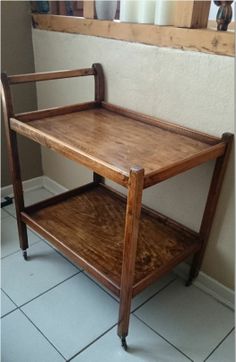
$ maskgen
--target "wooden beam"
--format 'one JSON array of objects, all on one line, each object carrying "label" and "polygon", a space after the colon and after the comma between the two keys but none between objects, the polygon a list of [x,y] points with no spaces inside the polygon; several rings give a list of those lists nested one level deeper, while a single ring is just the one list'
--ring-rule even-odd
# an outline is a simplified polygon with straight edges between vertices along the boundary
[{"label": "wooden beam", "polygon": [[207,28],[207,25],[208,21],[211,2],[209,0],[205,1],[187,0],[189,1],[176,1],[175,8],[174,24],[173,25],[178,27],[195,28]]},{"label": "wooden beam", "polygon": [[63,16],[50,15],[32,14],[34,26],[38,29],[95,36],[109,38],[131,42],[137,42],[161,47],[165,47],[196,51],[221,55],[234,56],[235,52],[234,41],[234,32],[221,32],[208,29],[190,29],[161,26],[145,24],[126,23],[122,23],[114,21],[104,21]]},{"label": "wooden beam", "polygon": [[83,16],[88,19],[95,19],[95,1],[86,0],[82,3],[84,4],[83,7]]}]

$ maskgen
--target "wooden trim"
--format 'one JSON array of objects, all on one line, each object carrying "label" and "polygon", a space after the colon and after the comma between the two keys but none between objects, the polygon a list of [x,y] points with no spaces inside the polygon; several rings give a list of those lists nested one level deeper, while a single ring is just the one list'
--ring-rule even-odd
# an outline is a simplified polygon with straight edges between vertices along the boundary
[{"label": "wooden trim", "polygon": [[24,212],[21,212],[21,217],[22,221],[43,237],[54,245],[60,251],[67,257],[77,265],[81,268],[83,268],[92,275],[100,282],[104,285],[116,295],[119,296],[120,292],[119,286],[112,282],[108,277],[103,274],[84,259],[78,255],[60,240],[59,240],[45,229],[38,224],[31,216]]},{"label": "wooden trim", "polygon": [[93,102],[87,102],[79,104],[70,105],[62,107],[55,107],[47,109],[28,112],[16,114],[14,118],[23,122],[29,122],[33,120],[36,120],[48,117],[52,117],[58,115],[63,115],[71,113],[95,108],[99,107],[99,103],[97,102],[91,101]]},{"label": "wooden trim", "polygon": [[8,77],[10,84],[17,84],[31,82],[39,81],[43,81],[59,79],[75,77],[86,76],[91,76],[95,74],[93,68],[84,68],[86,69],[70,70],[54,71],[50,72],[46,72],[30,73],[26,74],[14,75]]},{"label": "wooden trim", "polygon": [[102,37],[132,42],[136,42],[163,47],[177,48],[177,49],[197,51],[214,54],[231,56],[235,56],[234,36],[234,32],[221,32],[210,29],[191,29],[152,25],[148,24],[124,23],[113,21],[85,19],[74,17],[52,15],[32,14],[34,27],[38,29],[94,36]]},{"label": "wooden trim", "polygon": [[146,188],[172,177],[199,165],[210,160],[215,159],[223,154],[225,149],[225,144],[223,142],[211,147],[210,149],[204,150],[193,156],[185,159],[180,162],[177,162],[169,167],[167,167],[157,171],[153,171],[153,172],[146,175],[145,174],[144,188]]},{"label": "wooden trim", "polygon": [[191,249],[189,249],[183,254],[177,258],[171,263],[168,264],[168,269],[165,265],[165,267],[161,269],[163,270],[155,271],[151,274],[147,275],[146,278],[145,278],[141,280],[133,286],[133,292],[132,296],[134,297],[142,291],[147,287],[164,275],[170,270],[174,269],[177,265],[185,260],[189,257],[194,254],[195,255],[199,250],[201,246],[201,245],[200,241],[199,244],[193,244]]},{"label": "wooden trim", "polygon": [[153,116],[146,115],[135,111],[131,110],[112,104],[102,101],[102,107],[112,112],[115,112],[119,114],[151,125],[156,126],[165,130],[186,136],[199,141],[204,142],[210,145],[214,145],[220,142],[221,138],[213,136],[203,132],[193,130],[193,129],[179,125],[166,121],[161,120]]}]

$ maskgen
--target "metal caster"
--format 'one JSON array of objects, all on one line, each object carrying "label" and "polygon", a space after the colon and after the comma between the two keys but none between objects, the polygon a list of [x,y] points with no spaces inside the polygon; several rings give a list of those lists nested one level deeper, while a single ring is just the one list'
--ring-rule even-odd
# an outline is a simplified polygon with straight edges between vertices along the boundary
[{"label": "metal caster", "polygon": [[25,250],[23,250],[23,257],[26,262],[28,260],[27,251]]},{"label": "metal caster", "polygon": [[126,337],[121,337],[121,345],[124,349],[126,352],[128,348],[126,341]]}]

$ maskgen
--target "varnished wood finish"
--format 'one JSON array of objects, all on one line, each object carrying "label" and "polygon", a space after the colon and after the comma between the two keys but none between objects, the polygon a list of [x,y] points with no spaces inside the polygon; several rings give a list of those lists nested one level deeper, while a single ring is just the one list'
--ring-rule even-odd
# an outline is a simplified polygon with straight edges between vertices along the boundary
[{"label": "varnished wood finish", "polygon": [[36,111],[21,113],[16,114],[14,118],[24,122],[32,121],[35,119],[39,119],[67,114],[75,112],[83,111],[87,109],[91,109],[96,108],[100,105],[99,104],[98,102],[85,102],[87,103],[72,104],[68,106],[61,107],[57,107],[45,109],[41,109],[40,111]]},{"label": "varnished wood finish", "polygon": [[125,23],[105,20],[82,19],[75,17],[37,14],[33,14],[33,23],[37,29],[87,35],[102,37],[132,42],[136,42],[163,47],[178,48],[176,49],[187,50],[230,56],[235,56],[235,37],[233,32],[225,32],[223,34],[211,29],[192,29],[178,28],[171,26],[161,26],[146,24]]},{"label": "varnished wood finish", "polygon": [[[51,242],[68,257],[93,275],[115,293],[120,296],[122,263],[123,255],[126,206],[126,199],[120,197],[115,193],[103,186],[88,186],[87,191],[80,192],[76,196],[72,196],[59,202],[57,198],[52,205],[46,201],[34,206],[27,207],[25,211],[21,213],[23,220],[36,231]],[[199,246],[198,238],[194,232],[189,232],[163,216],[150,213],[143,208],[141,218],[134,278],[133,285],[133,295],[142,290],[153,281],[153,277],[155,273],[155,281],[161,275],[191,254],[198,250]]]},{"label": "varnished wood finish", "polygon": [[186,127],[166,121],[160,119],[155,117],[144,114],[131,110],[103,101],[102,103],[102,107],[110,111],[141,122],[146,123],[150,125],[155,126],[168,131],[183,135],[196,140],[213,145],[218,144],[221,139],[217,137]]},{"label": "varnished wood finish", "polygon": [[12,101],[8,78],[6,74],[2,72],[1,77],[1,90],[2,106],[4,122],[5,126],[7,147],[8,151],[10,172],[12,180],[15,202],[16,213],[17,223],[21,250],[26,250],[28,247],[28,241],[26,225],[22,222],[20,214],[23,209],[24,211],[24,201],[22,185],[20,166],[19,158],[18,154],[17,141],[16,133],[10,129],[9,118],[14,116]]},{"label": "varnished wood finish", "polygon": [[[169,126],[171,131],[158,127],[158,122],[154,125],[136,121],[126,116],[101,108],[97,108],[53,117],[49,117],[25,123],[11,118],[11,126],[13,130],[55,150],[70,158],[80,162],[102,176],[110,178],[123,185],[127,186],[130,168],[135,164],[145,169],[144,187],[147,187],[207,161],[216,158],[224,153],[225,143],[218,139],[218,144],[216,138],[212,139],[206,135],[207,143],[193,138],[193,131],[190,132],[191,137],[187,136],[188,132],[179,127],[173,132],[174,127]],[[178,129],[187,135],[178,134]],[[205,140],[202,134],[200,139]]]},{"label": "varnished wood finish", "polygon": [[197,277],[203,260],[204,254],[207,244],[213,222],[214,217],[224,177],[233,139],[233,135],[229,133],[224,133],[221,139],[227,144],[226,149],[224,155],[218,158],[216,162],[214,170],[206,204],[200,228],[199,235],[202,244],[201,248],[194,258],[192,264],[190,271],[189,280],[189,284],[195,278]]},{"label": "varnished wood finish", "polygon": [[202,1],[196,0],[181,1],[177,0],[175,4],[174,19],[173,25],[178,27],[197,28],[206,28],[208,23],[209,14],[211,2],[210,0],[206,0]]},{"label": "varnished wood finish", "polygon": [[129,320],[133,289],[133,283],[135,275],[135,268],[136,256],[140,221],[144,175],[144,170],[138,167],[132,167],[130,173],[126,211],[125,226],[124,239],[122,263],[120,294],[120,302],[119,315],[118,328],[117,332],[119,336],[125,338],[128,334]]},{"label": "varnished wood finish", "polygon": [[93,71],[94,69],[95,85],[95,100],[96,102],[100,102],[104,101],[105,92],[104,77],[102,66],[98,63],[96,63],[92,65]]},{"label": "varnished wood finish", "polygon": [[94,75],[94,70],[91,68],[84,68],[86,69],[70,70],[53,71],[49,72],[30,73],[26,74],[16,75],[9,76],[9,80],[10,84],[29,83],[27,82],[43,81],[59,79],[84,76],[93,75]]},{"label": "varnished wood finish", "polygon": [[79,104],[70,105],[62,107],[56,107],[48,109],[35,111],[27,112],[16,114],[14,118],[24,122],[50,117],[58,115],[65,115],[71,113],[89,109],[97,108],[100,104],[97,102],[91,101],[93,102],[87,102]]},{"label": "varnished wood finish", "polygon": [[[104,78],[101,65],[96,63],[90,69],[95,78],[95,101],[82,104],[14,115],[7,75],[2,76],[2,95],[4,116],[16,204],[17,218],[21,247],[24,251],[28,247],[26,223],[37,232],[50,241],[66,256],[90,273],[120,298],[120,307],[118,325],[118,335],[124,339],[128,333],[131,299],[149,285],[191,255],[195,254],[190,274],[190,281],[196,276],[200,267],[210,231],[232,141],[232,134],[225,134],[222,139],[166,122],[119,107],[104,102]],[[93,169],[93,182],[36,204],[25,208],[24,204],[15,131],[60,153],[65,156]],[[217,159],[200,231],[197,233],[170,219],[141,205],[143,188],[150,186],[211,159]],[[128,195],[127,199],[104,184],[104,176],[128,188]],[[11,77],[11,83],[26,82],[25,75]],[[38,80],[55,79],[55,75],[46,74],[39,76]],[[60,74],[60,78],[67,75],[76,76],[70,72]],[[30,81],[36,80],[32,74],[26,78]],[[77,75],[89,75],[81,71]]]},{"label": "varnished wood finish", "polygon": [[84,192],[92,189],[96,187],[97,183],[95,181],[79,187],[62,193],[51,197],[36,203],[24,208],[24,212],[30,214],[38,211],[49,206],[55,205],[72,197],[79,195]]}]

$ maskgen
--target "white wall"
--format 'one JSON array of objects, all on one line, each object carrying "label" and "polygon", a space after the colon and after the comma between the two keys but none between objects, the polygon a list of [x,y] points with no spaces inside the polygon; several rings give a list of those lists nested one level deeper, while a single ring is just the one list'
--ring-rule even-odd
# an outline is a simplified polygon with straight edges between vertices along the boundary
[{"label": "white wall", "polygon": [[[33,37],[36,70],[40,71],[86,67],[95,62],[100,62],[104,69],[106,80],[106,98],[108,102],[112,103],[190,127],[219,136],[224,132],[233,132],[234,128],[233,111],[233,98],[234,90],[233,75],[234,59],[230,57],[218,56],[195,52],[176,50],[87,36],[34,30]],[[215,162],[210,162],[195,169],[180,175],[159,185],[146,190],[144,194],[144,203],[170,216],[192,228],[198,230],[213,168]],[[234,163],[231,157],[215,221],[204,260],[202,271],[229,287],[233,289],[234,283]],[[38,88],[38,100],[39,108],[90,100],[93,98],[93,80],[84,78],[48,83],[39,83]],[[91,172],[59,156],[51,151],[43,149],[43,168],[45,174],[67,187],[71,188],[90,180]]]}]

